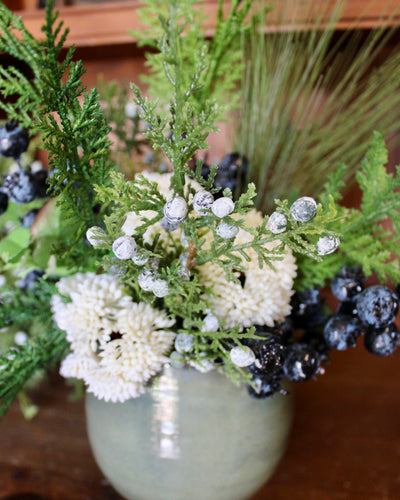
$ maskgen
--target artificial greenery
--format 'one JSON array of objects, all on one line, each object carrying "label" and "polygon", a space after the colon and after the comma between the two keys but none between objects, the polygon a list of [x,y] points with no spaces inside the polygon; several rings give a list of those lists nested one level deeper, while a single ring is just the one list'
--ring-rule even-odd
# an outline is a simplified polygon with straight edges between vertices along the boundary
[{"label": "artificial greenery", "polygon": [[96,208],[98,204],[93,188],[94,183],[106,184],[109,173],[113,166],[109,159],[109,148],[111,143],[108,137],[109,127],[100,108],[97,91],[93,89],[88,93],[80,80],[85,72],[82,62],[72,62],[74,47],[70,48],[65,56],[61,58],[61,51],[69,30],[63,30],[63,22],[57,22],[57,14],[52,11],[52,2],[47,2],[43,30],[46,40],[38,41],[27,31],[20,17],[11,13],[4,5],[0,3],[0,50],[23,62],[31,70],[33,77],[29,78],[12,65],[0,68],[0,91],[4,97],[13,97],[10,101],[0,103],[0,107],[6,112],[9,119],[15,119],[32,134],[40,134],[44,148],[48,153],[49,167],[52,173],[49,183],[49,191],[52,196],[57,196],[57,202],[61,209],[60,217],[66,222],[64,227],[69,229],[60,233],[55,244],[54,253],[62,263],[85,267],[90,257],[90,252],[84,244],[84,235],[88,227],[98,220]]},{"label": "artificial greenery", "polygon": [[[342,242],[337,253],[326,256],[318,266],[301,259],[299,267],[301,274],[298,281],[299,286],[307,287],[323,286],[329,278],[337,273],[345,263],[349,267],[361,265],[365,276],[371,276],[374,272],[381,282],[389,281],[397,284],[400,280],[400,266],[399,262],[400,252],[400,171],[398,166],[395,175],[388,173],[386,166],[388,159],[388,152],[382,134],[375,132],[369,149],[356,174],[356,180],[362,192],[360,208],[347,208],[343,206],[338,206],[338,218],[331,228],[340,232]],[[339,202],[344,184],[343,171],[347,168],[342,165],[330,177],[320,198],[323,203],[330,194]]]},{"label": "artificial greenery", "polygon": [[[160,107],[169,105],[171,92],[188,92],[186,98],[196,113],[201,113],[206,102],[214,101],[215,106],[214,111],[216,120],[225,119],[227,111],[238,105],[238,96],[233,92],[241,78],[243,66],[240,37],[251,26],[248,17],[255,0],[234,0],[227,6],[223,0],[218,0],[214,31],[212,37],[208,37],[204,27],[207,18],[201,5],[195,0],[173,0],[167,3],[156,0],[146,0],[143,7],[138,12],[143,30],[131,32],[133,36],[138,39],[140,46],[146,46],[157,50],[146,54],[146,64],[149,68],[149,74],[141,76],[142,81],[147,85],[149,95],[158,96]],[[252,18],[256,19],[269,9],[265,7],[253,13]]]},{"label": "artificial greenery", "polygon": [[136,172],[142,169],[146,166],[154,166],[157,162],[161,163],[161,158],[157,158],[154,151],[151,149],[149,141],[142,135],[148,125],[140,119],[138,109],[132,100],[133,95],[129,90],[128,85],[124,86],[116,81],[107,81],[101,76],[98,82],[98,89],[100,97],[100,104],[106,121],[112,129],[113,141],[113,146],[110,153],[113,161],[129,178],[132,178]]},{"label": "artificial greenery", "polygon": [[[244,40],[243,61],[245,65],[240,92],[241,105],[231,121],[232,147],[248,158],[249,164],[244,184],[250,180],[256,184],[258,194],[256,205],[263,211],[272,209],[275,197],[294,199],[300,195],[315,195],[320,192],[329,174],[335,171],[340,162],[348,167],[340,175],[347,188],[368,148],[374,130],[380,130],[386,138],[392,138],[391,145],[395,145],[399,123],[397,109],[400,102],[400,54],[398,50],[388,50],[396,30],[387,27],[389,19],[382,19],[382,28],[369,31],[357,29],[340,32],[335,30],[345,2],[338,0],[330,4],[298,1],[278,3],[266,19],[272,26],[282,24],[286,29],[271,30],[267,35],[255,25]],[[298,29],[299,12],[308,29]]]},{"label": "artificial greenery", "polygon": [[[387,153],[382,136],[377,133],[356,177],[364,194],[360,210],[338,207],[347,169],[342,165],[329,179],[319,199],[315,217],[305,222],[295,221],[288,200],[274,200],[274,208],[287,217],[287,229],[278,235],[271,232],[266,214],[258,227],[247,227],[245,217],[251,209],[269,204],[275,191],[265,192],[268,170],[255,177],[256,184],[249,183],[235,203],[233,213],[223,221],[248,233],[248,242],[239,244],[219,236],[217,228],[221,220],[211,210],[200,216],[193,214],[193,197],[199,186],[214,195],[232,199],[231,190],[212,187],[218,166],[212,166],[208,178],[202,178],[202,161],[193,162],[200,151],[206,149],[208,134],[219,129],[216,124],[237,101],[232,93],[243,66],[240,60],[239,42],[245,26],[257,29],[258,24],[244,25],[253,2],[234,0],[227,15],[223,15],[223,1],[219,0],[216,33],[211,41],[206,38],[202,29],[203,15],[192,0],[174,1],[165,4],[158,18],[159,36],[151,30],[150,39],[157,52],[150,55],[149,89],[159,100],[144,96],[137,85],[132,85],[137,114],[131,119],[132,131],[127,132],[124,112],[128,93],[111,86],[102,91],[108,106],[102,111],[97,90],[86,91],[81,80],[84,70],[82,64],[72,62],[73,48],[63,58],[62,45],[67,35],[48,1],[44,28],[45,38],[41,43],[26,31],[21,20],[0,5],[0,49],[26,63],[32,71],[32,80],[26,77],[12,66],[0,69],[0,92],[15,99],[0,104],[10,117],[40,136],[44,147],[49,152],[49,194],[56,199],[47,203],[44,212],[44,226],[23,233],[13,232],[0,245],[3,272],[19,265],[26,269],[40,262],[46,267],[52,254],[57,258],[53,269],[55,278],[81,270],[116,273],[134,301],[149,303],[176,318],[175,332],[194,335],[194,356],[197,361],[212,359],[234,380],[250,382],[250,375],[232,362],[229,353],[233,345],[241,345],[243,339],[257,339],[254,328],[227,327],[222,321],[220,331],[203,331],[204,316],[209,312],[213,290],[203,287],[197,267],[213,262],[223,270],[228,280],[240,283],[240,275],[250,258],[250,249],[256,253],[260,267],[273,267],[290,249],[297,258],[299,273],[296,288],[321,286],[344,264],[362,264],[365,274],[376,272],[380,278],[400,279],[400,266],[390,263],[391,254],[400,255],[398,238],[381,227],[382,221],[391,216],[396,233],[400,228],[399,180],[385,172]],[[0,359],[0,416],[35,372],[61,360],[69,349],[64,335],[53,322],[50,301],[56,290],[48,274],[31,291],[13,287],[3,294],[0,312],[0,328],[35,321],[42,325],[25,345],[3,352]],[[127,180],[118,162],[118,153],[128,157],[132,148],[139,154],[148,146],[161,154],[171,166],[170,190],[172,195],[182,197],[188,206],[188,215],[180,224],[183,240],[167,232],[166,241],[158,234],[150,244],[145,239],[145,231],[162,221],[167,200],[156,183],[137,173],[132,180]],[[162,297],[140,288],[138,279],[142,269],[130,259],[117,260],[111,250],[114,242],[124,234],[122,228],[128,213],[141,216],[141,223],[135,230],[135,242],[142,257],[156,263],[158,278],[168,286],[168,294]],[[341,251],[323,257],[317,253],[316,243],[322,235],[341,239]],[[271,153],[279,160],[276,167],[285,179],[291,177],[282,162],[288,160],[288,150],[274,149]],[[329,30],[321,38],[313,32],[319,51],[313,60],[322,61],[331,35]],[[290,139],[289,106],[286,110],[276,107],[274,114],[282,113],[282,125]],[[110,124],[122,146],[114,157],[111,151]],[[154,27],[148,13],[158,5],[154,0],[148,0],[142,15]],[[95,229],[95,248],[89,245],[85,238],[87,228]],[[312,87],[308,85],[302,113],[306,113]],[[256,66],[248,71],[253,76],[260,68],[261,56],[256,56]],[[268,149],[265,140],[255,135],[254,140]],[[313,37],[307,40],[313,51],[317,50]],[[251,176],[259,167],[255,162],[248,172]],[[21,39],[9,30],[11,26],[21,34]],[[308,66],[315,82],[317,71]],[[242,117],[243,128],[251,123]],[[252,120],[252,131],[259,130]],[[187,253],[185,265],[180,258]],[[281,94],[276,102],[283,103]],[[296,137],[305,137],[306,131]]]},{"label": "artificial greenery", "polygon": [[[64,357],[68,350],[68,344],[65,339],[65,333],[58,329],[52,320],[52,314],[50,308],[50,299],[55,290],[55,285],[50,282],[43,280],[37,282],[32,289],[26,290],[16,287],[2,291],[0,314],[0,329],[12,325],[22,327],[33,322],[39,325],[36,334],[32,336],[21,346],[9,348],[0,354],[0,417],[4,414],[11,403],[36,373],[44,369],[48,369],[53,366]],[[26,404],[26,398],[22,395],[22,402]]]}]

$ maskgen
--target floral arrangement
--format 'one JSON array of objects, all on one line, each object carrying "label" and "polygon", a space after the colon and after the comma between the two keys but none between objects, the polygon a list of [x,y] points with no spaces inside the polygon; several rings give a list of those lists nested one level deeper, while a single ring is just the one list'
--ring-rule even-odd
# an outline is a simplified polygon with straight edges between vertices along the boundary
[{"label": "floral arrangement", "polygon": [[[328,177],[317,200],[309,192],[290,200],[275,200],[275,210],[266,215],[257,209],[255,184],[239,189],[239,181],[246,169],[246,157],[234,152],[212,166],[198,152],[207,148],[207,138],[234,102],[234,89],[241,71],[240,37],[248,27],[246,20],[251,13],[252,0],[234,1],[225,16],[221,0],[215,36],[209,41],[201,31],[202,12],[189,1],[169,1],[153,42],[159,50],[150,56],[153,88],[164,89],[158,102],[146,96],[133,84],[134,102],[125,100],[119,108],[103,108],[98,90],[86,91],[81,80],[84,70],[81,63],[72,62],[73,48],[62,57],[62,46],[67,35],[48,1],[43,41],[36,40],[17,17],[0,4],[0,49],[27,64],[32,72],[29,78],[14,65],[0,68],[0,87],[3,97],[14,97],[0,103],[8,118],[0,130],[0,151],[2,158],[15,160],[12,167],[7,162],[0,191],[1,228],[0,257],[3,284],[1,295],[0,324],[8,341],[0,354],[0,414],[20,394],[35,374],[59,362],[62,376],[79,379],[99,398],[114,402],[140,396],[166,363],[203,372],[218,370],[238,384],[246,384],[252,397],[267,398],[280,391],[283,377],[301,383],[321,373],[331,350],[351,347],[362,334],[367,350],[381,356],[394,353],[400,337],[394,322],[398,311],[398,295],[392,286],[377,285],[366,287],[365,278],[374,274],[383,282],[399,283],[400,179],[386,172],[387,152],[381,133],[376,133],[355,177],[363,193],[360,209],[340,205],[344,164]],[[135,173],[128,179],[118,146],[111,148],[110,133],[114,127],[114,135],[139,157]],[[48,152],[48,169],[34,166],[26,153],[31,137],[40,137],[42,147]],[[325,305],[319,289],[329,283],[340,305],[334,312]],[[147,169],[143,157],[150,154],[158,161],[158,169]],[[154,11],[156,2],[148,0],[148,8]],[[390,217],[392,229],[381,224]],[[107,121],[119,111],[119,121]],[[254,18],[261,19],[264,12],[256,11]],[[109,87],[109,105],[115,95]]]}]

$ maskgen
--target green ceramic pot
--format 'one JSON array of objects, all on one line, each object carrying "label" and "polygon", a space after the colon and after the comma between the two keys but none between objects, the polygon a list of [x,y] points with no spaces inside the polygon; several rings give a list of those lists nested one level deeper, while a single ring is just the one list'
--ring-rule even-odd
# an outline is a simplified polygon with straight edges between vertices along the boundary
[{"label": "green ceramic pot", "polygon": [[117,491],[128,500],[241,500],[249,498],[270,477],[284,452],[291,421],[292,411],[291,397],[278,394],[268,400],[257,400],[250,397],[245,388],[237,388],[224,376],[216,372],[200,373],[194,370],[167,367],[144,396],[121,403],[107,403],[87,394],[86,405],[88,434],[96,461],[104,474]]}]

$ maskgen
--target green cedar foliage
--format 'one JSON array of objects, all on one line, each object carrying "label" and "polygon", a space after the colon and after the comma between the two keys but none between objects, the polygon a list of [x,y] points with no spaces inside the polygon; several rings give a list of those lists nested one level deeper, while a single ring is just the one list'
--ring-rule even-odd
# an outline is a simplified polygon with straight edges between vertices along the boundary
[{"label": "green cedar foliage", "polygon": [[[207,18],[197,0],[171,0],[167,3],[156,0],[145,0],[145,6],[138,11],[144,30],[132,32],[142,46],[149,46],[158,51],[146,53],[146,63],[150,70],[148,75],[142,77],[150,95],[158,96],[161,107],[168,105],[170,96],[176,89],[175,80],[179,77],[182,88],[190,93],[186,96],[196,113],[202,113],[204,104],[212,98],[219,106],[215,109],[217,121],[226,118],[226,112],[238,104],[238,94],[233,92],[242,76],[243,68],[241,45],[241,35],[250,27],[245,21],[255,0],[233,0],[226,9],[227,2],[218,0],[215,32],[212,37],[207,38],[204,26],[207,22]],[[260,9],[258,16],[268,9]],[[155,12],[160,13],[156,17]]]},{"label": "green cedar foliage", "polygon": [[106,184],[112,165],[109,159],[110,142],[108,138],[109,127],[100,108],[96,89],[86,92],[81,79],[85,71],[81,62],[72,62],[74,47],[70,48],[64,57],[61,51],[69,29],[63,30],[62,22],[57,22],[57,13],[52,11],[52,2],[48,1],[46,6],[45,23],[42,29],[46,38],[42,41],[36,40],[26,29],[21,19],[10,12],[4,5],[0,3],[0,49],[27,65],[32,74],[32,79],[26,76],[12,65],[0,68],[0,91],[3,96],[14,98],[8,102],[0,102],[0,107],[6,112],[9,119],[15,119],[32,134],[40,133],[44,148],[48,151],[51,176],[49,180],[49,194],[57,196],[62,218],[68,230],[58,235],[55,252],[60,262],[72,266],[85,266],[91,253],[85,245],[83,237],[88,227],[96,223],[98,216],[96,209],[98,202],[93,188],[93,184]]},{"label": "green cedar foliage", "polygon": [[58,329],[51,318],[50,301],[52,295],[56,290],[54,284],[41,279],[36,284],[33,289],[25,291],[15,287],[7,293],[2,293],[0,312],[0,329],[12,325],[23,325],[36,321],[42,325],[37,334],[29,338],[22,346],[12,347],[0,354],[0,417],[4,414],[11,403],[21,392],[29,381],[38,371],[52,367],[65,356],[68,351],[68,344],[65,338],[65,333]]},{"label": "green cedar foliage", "polygon": [[110,153],[115,164],[131,178],[144,164],[149,165],[153,165],[158,158],[150,148],[149,142],[143,135],[146,125],[140,118],[137,108],[133,114],[131,109],[127,116],[126,107],[131,105],[136,108],[132,101],[132,95],[127,87],[123,86],[117,81],[108,82],[101,76],[98,82],[98,89],[100,98],[101,108],[104,114],[106,122],[110,125],[114,139],[113,147]]},{"label": "green cedar foliage", "polygon": [[[361,265],[365,275],[369,276],[375,273],[379,280],[383,282],[390,280],[397,284],[400,280],[400,170],[397,166],[396,176],[387,172],[386,165],[388,158],[388,153],[381,133],[375,132],[369,149],[361,163],[360,168],[356,174],[356,179],[362,192],[361,208],[347,208],[343,206],[338,207],[338,212],[341,217],[337,222],[333,222],[332,229],[337,231],[341,236],[341,244],[338,251],[331,255],[326,256],[322,262],[316,265],[304,259],[299,260],[300,275],[298,282],[299,287],[307,287],[321,286],[345,265],[352,266]],[[333,174],[325,185],[320,198],[323,203],[332,195],[335,200],[340,200],[340,191],[343,187],[342,166]]]}]

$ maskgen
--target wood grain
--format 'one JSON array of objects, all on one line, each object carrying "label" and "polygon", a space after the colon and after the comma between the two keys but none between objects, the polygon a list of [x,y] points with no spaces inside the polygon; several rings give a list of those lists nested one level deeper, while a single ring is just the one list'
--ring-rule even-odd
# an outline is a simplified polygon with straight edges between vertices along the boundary
[{"label": "wood grain", "polygon": [[[128,30],[141,30],[145,29],[139,22],[138,12],[144,3],[137,0],[126,1],[76,5],[63,7],[59,9],[61,19],[70,30],[70,34],[66,42],[66,47],[72,44],[83,47],[134,43],[134,39]],[[277,7],[267,16],[266,31],[302,29],[308,29],[311,20],[318,19],[321,25],[326,25],[331,17],[338,0],[325,0],[321,2],[315,2],[292,0],[287,0],[283,2],[275,2]],[[370,28],[383,24],[400,25],[400,6],[398,0],[348,0],[337,17],[338,21],[335,25],[337,29]],[[28,30],[38,37],[43,36],[40,29],[43,23],[43,10],[32,9],[18,12],[22,17]],[[205,32],[210,35],[214,32],[217,13],[218,0],[203,0],[205,14],[207,18],[204,24]],[[227,8],[230,2],[226,2]]]}]

